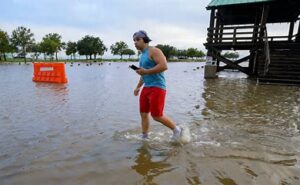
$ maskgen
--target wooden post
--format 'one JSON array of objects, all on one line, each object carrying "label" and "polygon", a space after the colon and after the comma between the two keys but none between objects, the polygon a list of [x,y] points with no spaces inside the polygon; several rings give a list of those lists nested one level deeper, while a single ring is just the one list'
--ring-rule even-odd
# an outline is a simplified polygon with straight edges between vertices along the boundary
[{"label": "wooden post", "polygon": [[236,36],[237,28],[235,26],[233,34],[233,45],[237,44],[236,43]]},{"label": "wooden post", "polygon": [[269,5],[263,5],[261,20],[260,25],[260,35],[259,35],[261,43],[263,40],[263,38],[266,27],[266,24],[269,12]]},{"label": "wooden post", "polygon": [[255,75],[259,74],[258,73],[258,64],[259,60],[258,62],[259,58],[258,57],[259,53],[258,55],[258,50],[256,50],[253,55],[254,59],[252,60],[254,61],[253,65],[252,69],[253,67],[252,72],[252,74]]},{"label": "wooden post", "polygon": [[219,42],[222,42],[223,34],[223,28],[224,26],[221,22],[220,27],[220,29]]},{"label": "wooden post", "polygon": [[[215,38],[214,36],[215,41],[213,42],[218,43],[219,43],[220,34],[219,36],[220,28],[220,17],[219,12],[216,12],[216,17],[215,15],[216,21],[215,19],[216,23],[215,28],[216,28],[215,33]],[[220,62],[217,58],[217,71],[219,71]],[[216,54],[218,54],[222,51],[220,51]]]},{"label": "wooden post", "polygon": [[[208,44],[214,43],[213,42],[213,38],[214,30],[213,30],[215,22],[215,9],[213,9],[211,10],[210,21],[210,25],[208,31],[208,36],[207,40]],[[207,56],[213,56],[212,54],[212,50],[208,48]]]},{"label": "wooden post", "polygon": [[213,39],[214,29],[213,31],[215,24],[215,16],[216,12],[215,14],[216,10],[214,9],[212,9],[211,12],[210,23],[210,27],[212,35],[211,35]]},{"label": "wooden post", "polygon": [[215,43],[218,43],[219,41],[218,37],[219,38],[220,23],[219,13],[217,11],[216,13],[216,17],[215,15],[216,21],[215,29],[216,27],[215,34]]},{"label": "wooden post", "polygon": [[298,30],[296,38],[296,42],[300,42],[300,20],[299,23]]},{"label": "wooden post", "polygon": [[250,55],[248,67],[249,71],[251,74],[252,76],[254,72],[254,66],[255,52],[254,48],[253,47],[251,51],[250,49]]},{"label": "wooden post", "polygon": [[253,32],[253,43],[254,45],[257,41],[257,39],[259,28],[258,29],[259,26],[259,14],[257,13],[256,15],[254,27]]},{"label": "wooden post", "polygon": [[[223,33],[223,23],[220,23],[219,28],[219,36],[218,43],[222,43]],[[217,60],[217,72],[219,70],[220,66],[220,60]]]},{"label": "wooden post", "polygon": [[[257,58],[256,56],[257,54],[258,45],[257,47],[258,38],[257,40],[258,36],[260,20],[259,18],[261,17],[259,12],[256,13],[256,14],[254,26],[253,31],[253,36],[252,43],[253,41],[252,49],[250,51],[250,56],[249,63],[248,67],[251,74],[251,75],[255,75],[256,71],[255,69],[255,65]],[[263,13],[260,14],[263,15]]]},{"label": "wooden post", "polygon": [[288,40],[290,43],[292,40],[294,29],[294,21],[290,23],[289,31]]}]

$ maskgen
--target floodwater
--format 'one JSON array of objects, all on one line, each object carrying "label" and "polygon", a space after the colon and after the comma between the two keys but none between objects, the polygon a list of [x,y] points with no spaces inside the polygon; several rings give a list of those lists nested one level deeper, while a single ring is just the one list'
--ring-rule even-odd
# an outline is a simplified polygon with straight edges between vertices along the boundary
[{"label": "floodwater", "polygon": [[101,65],[95,64],[88,66],[82,63],[79,67],[76,63],[72,66],[65,64],[69,83],[64,85],[60,84],[36,83],[31,81],[33,70],[32,64],[27,65],[9,64],[0,66],[0,185],[37,185],[41,184],[88,185],[140,185],[182,185],[186,184],[221,185],[274,185],[300,184],[300,107],[300,87],[259,85],[237,72],[222,72],[217,79],[203,80],[203,63],[170,63],[166,76],[168,89],[165,109],[165,113],[178,123],[191,128],[192,142],[183,146],[171,142],[171,131],[156,122],[151,121],[150,141],[139,140],[140,130],[140,121],[138,109],[138,98],[132,95],[139,77],[128,67],[129,63],[105,63]]}]

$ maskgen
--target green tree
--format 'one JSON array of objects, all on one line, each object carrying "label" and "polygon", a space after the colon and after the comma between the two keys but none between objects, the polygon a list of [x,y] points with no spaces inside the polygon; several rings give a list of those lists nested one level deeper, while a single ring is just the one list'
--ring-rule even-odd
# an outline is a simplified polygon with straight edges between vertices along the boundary
[{"label": "green tree", "polygon": [[124,55],[123,51],[124,53],[124,50],[128,49],[128,45],[123,41],[119,41],[119,42],[114,43],[116,44],[111,45],[110,50],[111,48],[111,53],[114,55],[119,55],[121,56],[121,60],[123,59],[122,56]]},{"label": "green tree", "polygon": [[107,49],[103,42],[99,37],[95,37],[87,35],[77,42],[77,49],[80,55],[86,55],[87,58],[92,59],[92,55],[94,55],[94,59],[96,59],[97,54],[98,55],[102,56]]},{"label": "green tree", "polygon": [[0,31],[0,62],[2,59],[2,55],[4,59],[6,62],[6,55],[5,53],[9,52],[11,48],[10,45],[9,41],[9,37],[7,33],[1,30]]},{"label": "green tree", "polygon": [[186,55],[187,53],[187,57],[191,57],[193,60],[194,57],[199,58],[201,58],[205,56],[204,52],[200,50],[199,50],[196,48],[188,48],[186,52],[187,52]]},{"label": "green tree", "polygon": [[205,56],[205,53],[201,50],[197,52],[196,55],[197,58],[201,58]]},{"label": "green tree", "polygon": [[82,39],[77,42],[77,50],[80,56],[81,55],[85,55],[87,60],[89,55],[91,60],[92,52],[92,36],[86,35],[86,36],[82,38]]},{"label": "green tree", "polygon": [[158,44],[156,47],[160,49],[168,60],[171,56],[175,56],[176,50],[176,48],[172,46],[168,45],[164,45]]},{"label": "green tree", "polygon": [[223,53],[223,57],[231,59],[235,59],[239,58],[239,53],[237,52],[231,52],[227,51],[224,55]]},{"label": "green tree", "polygon": [[135,55],[135,54],[134,50],[128,48],[128,49],[123,50],[122,54],[123,52],[123,55],[128,55],[128,59],[129,58],[133,55]]},{"label": "green tree", "polygon": [[63,50],[63,48],[65,44],[62,42],[61,41],[61,36],[59,34],[55,33],[50,33],[48,34],[42,39],[46,41],[46,44],[48,44],[48,47],[45,47],[48,49],[47,53],[51,55],[52,57],[55,52],[56,61],[57,60],[58,60],[57,54],[62,48]]},{"label": "green tree", "polygon": [[176,55],[179,59],[186,59],[188,57],[187,50],[177,50]]},{"label": "green tree", "polygon": [[66,50],[67,46],[67,43],[63,42],[61,42],[61,45],[59,51]]},{"label": "green tree", "polygon": [[77,51],[77,44],[78,43],[74,42],[69,41],[66,46],[66,55],[69,55],[67,56],[71,55],[71,59],[72,61],[72,56],[73,54],[73,59],[75,59],[75,55]]},{"label": "green tree", "polygon": [[32,43],[32,44],[28,46],[28,51],[32,53],[33,53],[33,58],[34,56],[35,60],[38,60],[38,57],[41,53],[42,52],[40,43]]},{"label": "green tree", "polygon": [[[44,37],[43,38],[41,43],[40,44],[41,50],[44,54],[45,59],[46,59],[46,55],[49,55],[51,60],[53,60],[53,57],[55,53],[59,50],[60,46],[60,42],[56,42],[58,41],[52,37],[52,34],[49,34]],[[56,37],[55,35],[54,37]],[[57,57],[56,58],[57,60]]]},{"label": "green tree", "polygon": [[25,61],[26,63],[26,58],[27,50],[28,46],[34,42],[34,37],[33,39],[34,34],[30,32],[32,31],[31,30],[27,28],[21,26],[14,30],[13,30],[11,38],[12,46],[16,48],[20,49],[21,53],[25,55]]},{"label": "green tree", "polygon": [[195,56],[196,58],[196,56],[198,52],[199,51],[195,48],[188,48],[187,51],[187,56],[192,58],[192,60]]},{"label": "green tree", "polygon": [[96,56],[98,55],[103,56],[104,54],[107,50],[107,49],[102,40],[98,37],[96,37],[95,39],[94,37],[93,44],[93,48],[94,60],[96,60]]}]

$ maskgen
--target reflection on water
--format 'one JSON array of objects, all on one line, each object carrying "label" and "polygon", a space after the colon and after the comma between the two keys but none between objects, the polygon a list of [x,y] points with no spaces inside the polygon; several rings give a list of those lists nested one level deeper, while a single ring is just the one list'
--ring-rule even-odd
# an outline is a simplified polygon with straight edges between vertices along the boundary
[{"label": "reflection on water", "polygon": [[236,80],[208,80],[204,83],[205,93],[203,93],[203,97],[206,101],[206,107],[203,111],[203,115],[209,115],[209,117],[224,119],[228,118],[233,119],[238,119],[242,122],[244,121],[259,124],[264,124],[292,126],[296,127],[299,120],[299,105],[300,101],[299,97],[300,93],[298,87],[273,86],[255,85],[254,82],[248,82],[247,79],[238,79]]},{"label": "reflection on water", "polygon": [[187,125],[191,131],[192,142],[184,146],[173,145],[171,141],[171,131],[151,120],[150,140],[145,142],[140,139],[140,119],[138,111],[138,98],[133,95],[133,90],[139,78],[132,70],[128,69],[128,63],[105,63],[101,65],[67,65],[68,84],[33,83],[31,79],[33,71],[31,65],[0,65],[0,103],[0,184],[64,184],[190,184],[221,184],[225,185],[240,184],[300,184],[300,113],[300,92],[299,87],[260,85],[246,78],[243,74],[234,72],[222,72],[218,79],[204,80],[201,63],[171,63],[166,74],[168,90],[165,111],[176,123]]},{"label": "reflection on water", "polygon": [[143,143],[141,147],[137,149],[137,155],[134,161],[135,161],[136,164],[131,167],[134,170],[142,176],[143,176],[143,183],[140,184],[148,184],[146,183],[152,184],[155,177],[167,172],[170,172],[174,169],[170,168],[173,166],[171,164],[167,163],[167,157],[161,160],[155,161],[154,160],[149,150],[149,146],[148,145],[147,142]]}]

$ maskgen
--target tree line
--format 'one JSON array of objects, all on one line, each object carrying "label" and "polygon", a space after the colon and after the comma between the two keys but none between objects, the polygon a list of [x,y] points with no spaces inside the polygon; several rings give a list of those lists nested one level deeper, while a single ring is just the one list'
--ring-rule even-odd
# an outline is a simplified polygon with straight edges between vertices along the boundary
[{"label": "tree line", "polygon": [[[9,53],[14,54],[18,54],[14,57],[24,58],[25,62],[27,53],[31,53],[33,58],[37,60],[39,56],[43,54],[45,60],[49,59],[50,60],[58,59],[57,53],[61,51],[65,51],[66,55],[72,59],[76,59],[76,52],[81,56],[86,56],[86,59],[95,60],[99,55],[101,58],[108,49],[104,44],[102,40],[98,37],[87,35],[82,38],[76,42],[74,41],[63,42],[61,36],[57,33],[50,33],[45,35],[40,42],[35,42],[34,35],[29,28],[21,26],[12,31],[11,35],[8,35],[8,33],[0,29],[0,60],[6,60],[6,54]],[[176,57],[180,59],[197,58],[201,58],[205,56],[204,52],[195,48],[189,48],[185,50],[181,50],[169,45],[158,44],[156,47],[160,48],[165,55],[167,59],[172,57]],[[128,45],[123,41],[119,41],[109,47],[112,54],[120,56],[122,61],[124,55],[130,57],[136,54],[136,52],[128,47]]]}]

